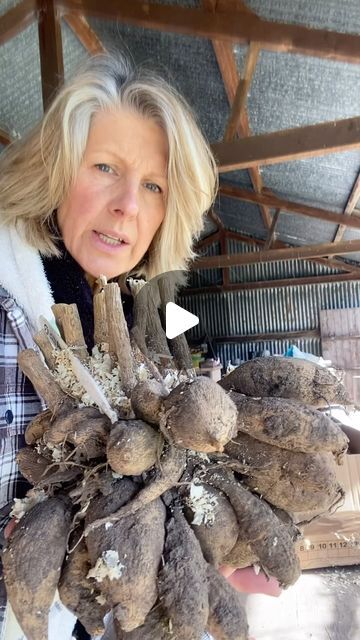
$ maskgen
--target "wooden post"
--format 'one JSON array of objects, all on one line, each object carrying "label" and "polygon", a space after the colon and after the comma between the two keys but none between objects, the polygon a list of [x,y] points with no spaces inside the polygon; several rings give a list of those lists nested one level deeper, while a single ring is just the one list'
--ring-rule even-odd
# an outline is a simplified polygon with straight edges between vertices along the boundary
[{"label": "wooden post", "polygon": [[38,0],[39,20],[38,27],[40,60],[42,84],[42,92],[44,109],[48,106],[60,84],[63,82],[64,74],[61,29],[60,19],[57,6],[54,0]]}]

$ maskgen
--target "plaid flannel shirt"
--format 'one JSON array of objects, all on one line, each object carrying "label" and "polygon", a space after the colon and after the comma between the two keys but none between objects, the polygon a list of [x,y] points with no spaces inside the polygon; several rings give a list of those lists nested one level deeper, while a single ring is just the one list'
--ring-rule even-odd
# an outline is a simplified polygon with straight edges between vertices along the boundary
[{"label": "plaid flannel shirt", "polygon": [[[25,445],[24,434],[27,424],[42,410],[43,406],[32,385],[19,369],[17,362],[18,353],[24,348],[33,348],[34,344],[28,323],[23,311],[5,290],[0,287],[0,536],[9,519],[9,514],[13,499],[17,497],[23,497],[30,486],[20,474],[15,458],[17,451]],[[0,583],[0,630],[6,601],[6,597],[1,570]]]}]

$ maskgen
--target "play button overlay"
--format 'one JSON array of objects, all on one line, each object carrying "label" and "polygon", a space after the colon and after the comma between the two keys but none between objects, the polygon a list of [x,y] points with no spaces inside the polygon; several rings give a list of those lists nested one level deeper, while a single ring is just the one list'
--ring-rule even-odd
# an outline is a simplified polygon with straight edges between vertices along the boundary
[{"label": "play button overlay", "polygon": [[166,336],[169,339],[173,339],[179,335],[199,324],[199,317],[189,312],[183,308],[172,302],[168,302],[166,305],[166,316],[165,320]]}]

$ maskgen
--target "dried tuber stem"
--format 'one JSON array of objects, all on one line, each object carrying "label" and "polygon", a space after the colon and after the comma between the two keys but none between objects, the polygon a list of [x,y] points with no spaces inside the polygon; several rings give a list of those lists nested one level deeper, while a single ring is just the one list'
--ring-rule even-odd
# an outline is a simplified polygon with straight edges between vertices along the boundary
[{"label": "dried tuber stem", "polygon": [[[184,332],[176,337],[170,340],[170,350],[175,359],[178,370],[188,371],[193,369],[192,359],[189,347]],[[172,274],[167,273],[158,278],[158,285],[160,296],[162,313],[166,318],[166,305],[169,301],[175,303],[175,284],[172,277]]]},{"label": "dried tuber stem", "polygon": [[103,290],[98,293],[94,295],[93,299],[94,321],[94,343],[97,345],[105,344],[109,344],[109,335],[106,311],[105,293]]},{"label": "dried tuber stem", "polygon": [[130,397],[136,382],[135,370],[128,329],[124,315],[122,304],[120,288],[117,283],[110,283],[105,286],[105,296],[107,319],[109,334],[109,349],[111,353],[116,355],[120,371],[122,387],[126,395]]},{"label": "dried tuber stem", "polygon": [[86,362],[89,356],[82,329],[82,327],[78,311],[76,304],[68,304],[60,303],[52,305],[52,310],[56,320],[57,325],[64,340],[68,346],[73,352],[82,362]]},{"label": "dried tuber stem", "polygon": [[46,364],[51,371],[55,370],[56,362],[55,351],[48,334],[44,327],[33,336],[34,341],[39,348],[41,352],[44,357]]},{"label": "dried tuber stem", "polygon": [[170,352],[165,333],[162,326],[157,304],[159,297],[157,279],[152,279],[151,283],[144,287],[138,295],[139,300],[145,295],[146,315],[146,344],[149,357],[156,363],[162,374],[165,369],[173,368],[172,356]]},{"label": "dried tuber stem", "polygon": [[48,407],[55,413],[70,407],[74,407],[75,401],[71,400],[61,389],[54,379],[49,370],[44,364],[39,354],[31,349],[26,349],[19,353],[18,359],[19,365],[23,372],[30,380],[38,393],[45,401]]}]

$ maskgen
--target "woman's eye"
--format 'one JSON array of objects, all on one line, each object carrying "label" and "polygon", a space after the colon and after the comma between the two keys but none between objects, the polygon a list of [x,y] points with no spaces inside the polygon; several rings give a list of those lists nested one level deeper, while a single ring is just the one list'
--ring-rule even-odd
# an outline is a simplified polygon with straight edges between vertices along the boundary
[{"label": "woman's eye", "polygon": [[149,190],[154,192],[155,193],[162,193],[162,190],[157,184],[153,183],[145,183],[145,187]]},{"label": "woman's eye", "polygon": [[108,165],[104,163],[99,163],[94,166],[97,168],[102,172],[107,173],[113,173],[113,169]]}]

